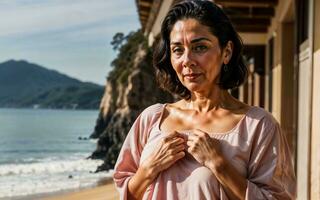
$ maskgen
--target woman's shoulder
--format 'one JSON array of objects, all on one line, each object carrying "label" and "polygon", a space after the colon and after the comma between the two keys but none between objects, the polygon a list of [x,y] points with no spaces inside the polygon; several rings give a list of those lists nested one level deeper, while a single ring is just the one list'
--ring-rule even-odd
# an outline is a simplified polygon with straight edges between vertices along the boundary
[{"label": "woman's shoulder", "polygon": [[185,106],[185,102],[184,100],[180,100],[172,103],[167,103],[165,107],[169,110],[172,109],[183,109]]},{"label": "woman's shoulder", "polygon": [[148,114],[146,115],[154,113],[161,112],[163,108],[165,105],[166,104],[161,103],[158,103],[151,105],[146,108],[141,112],[144,114]]},{"label": "woman's shoulder", "polygon": [[145,119],[150,119],[160,117],[161,114],[166,104],[158,103],[151,105],[144,109],[141,113],[141,117]]},{"label": "woman's shoulder", "polygon": [[279,124],[275,117],[269,112],[263,108],[256,106],[251,106],[246,116],[247,120],[246,121],[248,125],[256,130],[267,131],[275,128],[280,125]]},{"label": "woman's shoulder", "polygon": [[261,107],[255,106],[250,106],[247,116],[255,120],[261,121],[269,121],[271,123],[277,123],[277,121],[272,114],[268,111]]}]

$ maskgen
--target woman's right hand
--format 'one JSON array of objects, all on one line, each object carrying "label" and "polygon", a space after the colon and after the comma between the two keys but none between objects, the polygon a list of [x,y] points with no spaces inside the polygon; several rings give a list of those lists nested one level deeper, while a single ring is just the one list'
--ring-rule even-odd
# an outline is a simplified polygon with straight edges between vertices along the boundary
[{"label": "woman's right hand", "polygon": [[185,143],[186,143],[185,139],[178,132],[174,132],[170,134],[169,134],[162,139],[155,150],[141,165],[145,170],[149,172],[149,175],[153,178],[155,178],[161,171],[165,170],[175,163],[177,161],[185,156],[185,152],[184,151],[186,147]]},{"label": "woman's right hand", "polygon": [[160,172],[168,168],[172,165],[178,160],[185,156],[186,141],[179,133],[175,132],[164,137],[158,145],[155,150],[146,160],[142,162],[134,176],[129,180],[128,187],[128,199],[141,199],[146,189],[154,180]]}]

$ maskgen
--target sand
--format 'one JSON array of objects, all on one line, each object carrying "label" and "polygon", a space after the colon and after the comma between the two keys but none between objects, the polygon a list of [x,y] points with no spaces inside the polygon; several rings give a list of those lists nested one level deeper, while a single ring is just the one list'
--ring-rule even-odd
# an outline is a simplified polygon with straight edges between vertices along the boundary
[{"label": "sand", "polygon": [[104,185],[98,186],[94,188],[86,189],[75,192],[73,192],[65,194],[58,194],[55,196],[48,198],[43,198],[46,200],[115,200],[119,199],[119,196],[117,191],[116,190],[113,182],[109,182]]}]

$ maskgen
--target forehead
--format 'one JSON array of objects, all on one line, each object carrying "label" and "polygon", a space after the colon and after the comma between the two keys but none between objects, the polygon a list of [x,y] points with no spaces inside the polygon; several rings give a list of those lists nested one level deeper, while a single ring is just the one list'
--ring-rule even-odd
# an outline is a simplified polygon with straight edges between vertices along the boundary
[{"label": "forehead", "polygon": [[195,19],[183,19],[185,20],[180,20],[175,23],[170,33],[170,40],[173,41],[187,40],[191,40],[198,37],[205,37],[211,39],[216,37],[210,32],[209,27],[206,26],[201,24]]}]

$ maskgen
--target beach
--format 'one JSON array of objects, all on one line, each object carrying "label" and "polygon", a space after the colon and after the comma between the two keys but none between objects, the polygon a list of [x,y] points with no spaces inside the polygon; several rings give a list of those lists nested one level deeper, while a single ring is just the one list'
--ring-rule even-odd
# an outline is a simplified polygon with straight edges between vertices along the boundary
[{"label": "beach", "polygon": [[62,190],[53,192],[49,192],[33,194],[17,196],[9,198],[0,198],[0,200],[9,200],[7,199],[14,200],[116,200],[120,199],[119,194],[115,187],[113,180],[110,178],[103,178],[98,181],[95,185],[96,186],[91,186],[86,188],[70,189]]},{"label": "beach", "polygon": [[112,182],[108,182],[108,183],[93,188],[85,189],[76,192],[72,192],[64,194],[57,194],[52,196],[48,198],[43,198],[46,200],[115,200],[119,199],[119,195],[115,188],[114,183]]},{"label": "beach", "polygon": [[96,147],[96,140],[84,139],[77,139],[88,137],[91,131],[98,114],[98,110],[92,111],[69,110],[27,109],[0,109],[0,135],[1,139],[0,144],[0,200],[17,200],[40,199],[94,188],[98,185],[101,179],[111,179],[112,175],[112,171],[103,171],[98,173],[94,173],[98,166],[102,164],[104,160],[97,160],[87,159]]}]

